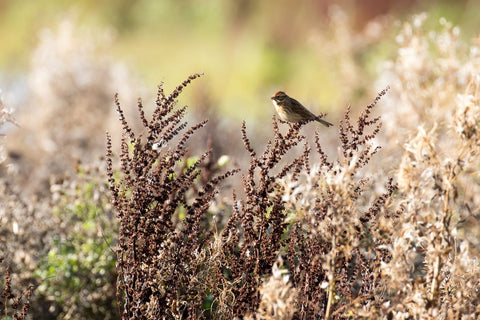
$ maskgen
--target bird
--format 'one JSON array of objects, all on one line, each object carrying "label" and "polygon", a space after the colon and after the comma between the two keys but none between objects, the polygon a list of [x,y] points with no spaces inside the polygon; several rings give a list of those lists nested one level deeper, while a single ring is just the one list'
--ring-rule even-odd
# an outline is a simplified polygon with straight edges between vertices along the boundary
[{"label": "bird", "polygon": [[298,122],[308,120],[315,120],[321,123],[327,127],[333,126],[333,124],[329,122],[322,119],[314,114],[306,108],[297,100],[288,96],[285,92],[281,91],[277,91],[271,98],[276,111],[280,118],[285,121],[290,122]]}]

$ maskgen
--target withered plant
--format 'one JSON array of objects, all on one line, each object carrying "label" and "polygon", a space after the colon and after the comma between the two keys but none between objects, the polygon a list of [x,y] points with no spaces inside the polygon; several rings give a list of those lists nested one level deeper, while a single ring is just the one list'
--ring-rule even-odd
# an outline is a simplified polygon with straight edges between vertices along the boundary
[{"label": "withered plant", "polygon": [[[0,308],[2,316],[2,319],[9,319],[22,320],[26,319],[27,313],[30,308],[30,299],[33,292],[33,286],[29,286],[22,294],[14,293],[12,287],[10,270],[7,268],[5,272],[4,282],[2,286],[2,290],[0,294]],[[0,258],[0,264],[2,261]]]},{"label": "withered plant", "polygon": [[107,171],[110,183],[113,204],[118,212],[119,234],[117,255],[118,281],[118,298],[123,308],[122,319],[133,319],[202,318],[202,302],[207,296],[208,289],[204,278],[207,274],[204,266],[208,257],[204,252],[204,246],[211,240],[214,229],[210,228],[206,222],[206,213],[221,181],[235,172],[234,169],[209,180],[196,192],[193,187],[200,173],[200,167],[211,151],[207,151],[194,163],[188,167],[182,165],[187,151],[186,144],[190,137],[208,121],[202,121],[190,127],[178,138],[182,131],[188,127],[186,122],[182,122],[187,106],[174,110],[178,96],[185,87],[201,74],[194,74],[175,89],[170,95],[166,96],[161,85],[158,89],[156,104],[151,120],[147,120],[144,113],[142,101],[138,100],[138,108],[143,125],[147,129],[145,138],[136,136],[126,121],[118,99],[115,100],[123,127],[120,158],[121,164],[121,173],[117,177],[112,168],[111,138],[107,133]]},{"label": "withered plant", "polygon": [[[33,292],[33,286],[31,286],[20,295],[15,293],[12,288],[12,278],[9,267],[6,267],[4,276],[3,273],[0,278],[1,285],[0,290],[1,290],[0,297],[0,316],[2,319],[6,319],[10,318],[22,320],[26,318],[28,310],[30,309],[30,299]],[[0,95],[0,127],[6,123],[10,122],[11,123],[16,124],[14,117],[12,115],[12,111],[5,107],[2,97]],[[7,241],[0,249],[0,264],[2,268],[5,260],[6,250],[3,248],[9,246],[11,242]],[[0,165],[5,161],[5,151],[3,147],[3,139],[0,139]],[[1,189],[5,188],[4,182],[0,180]],[[3,212],[0,216],[0,218],[3,218]],[[0,220],[2,223],[1,228],[3,225],[4,221]],[[21,305],[21,309],[19,312],[18,309]],[[4,138],[1,135],[0,138]]]},{"label": "withered plant", "polygon": [[341,318],[347,315],[351,308],[373,303],[375,299],[374,294],[382,283],[378,278],[380,262],[390,259],[382,245],[390,240],[381,234],[385,211],[396,188],[391,178],[385,181],[384,193],[376,197],[372,183],[363,169],[379,149],[373,142],[381,127],[380,117],[372,118],[370,113],[378,101],[386,92],[387,88],[379,94],[371,105],[367,106],[358,118],[356,126],[352,121],[349,107],[340,123],[339,131],[341,151],[340,159],[334,162],[329,162],[321,146],[319,132],[315,136],[316,150],[321,160],[319,164],[315,164],[310,171],[303,171],[300,179],[288,177],[285,181],[285,207],[292,213],[287,252],[286,256],[293,282],[297,290],[297,316],[301,319],[318,319]]},{"label": "withered plant", "polygon": [[247,174],[242,176],[245,199],[238,200],[234,193],[234,204],[233,213],[222,232],[224,259],[224,267],[227,280],[235,284],[231,289],[235,297],[232,308],[232,316],[239,316],[252,313],[256,310],[260,302],[259,290],[265,277],[270,274],[273,265],[286,242],[283,236],[287,227],[287,213],[282,195],[283,188],[281,181],[288,173],[292,174],[293,179],[303,170],[309,170],[309,155],[310,149],[305,141],[303,152],[295,159],[282,164],[282,160],[286,154],[306,138],[299,132],[305,122],[291,125],[286,133],[282,134],[275,116],[272,121],[274,137],[273,141],[269,140],[263,153],[259,155],[254,151],[247,136],[245,121],[242,126],[242,137],[246,150],[250,153],[251,159]]}]

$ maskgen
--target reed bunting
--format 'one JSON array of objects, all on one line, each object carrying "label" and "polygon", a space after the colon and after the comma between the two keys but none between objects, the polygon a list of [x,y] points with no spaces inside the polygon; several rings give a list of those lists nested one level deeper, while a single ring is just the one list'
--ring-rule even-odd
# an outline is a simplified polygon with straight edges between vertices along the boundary
[{"label": "reed bunting", "polygon": [[294,99],[290,97],[282,91],[277,91],[271,98],[274,105],[276,111],[281,119],[288,122],[296,122],[308,120],[315,120],[319,122],[328,127],[334,125],[322,119],[317,116],[304,107],[301,103]]}]

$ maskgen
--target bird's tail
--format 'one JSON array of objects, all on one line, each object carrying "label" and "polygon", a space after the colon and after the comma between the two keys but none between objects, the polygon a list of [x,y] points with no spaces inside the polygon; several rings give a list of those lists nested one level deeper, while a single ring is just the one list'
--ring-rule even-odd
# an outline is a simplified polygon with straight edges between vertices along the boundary
[{"label": "bird's tail", "polygon": [[327,127],[333,126],[333,124],[318,117],[317,116],[315,120],[321,123]]}]

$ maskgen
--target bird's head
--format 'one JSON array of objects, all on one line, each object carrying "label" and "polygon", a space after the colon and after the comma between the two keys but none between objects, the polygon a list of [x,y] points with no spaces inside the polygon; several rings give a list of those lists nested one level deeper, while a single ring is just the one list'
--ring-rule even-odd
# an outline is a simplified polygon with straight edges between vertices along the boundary
[{"label": "bird's head", "polygon": [[278,91],[270,98],[276,102],[284,102],[288,97],[288,96],[285,92],[281,91]]}]

